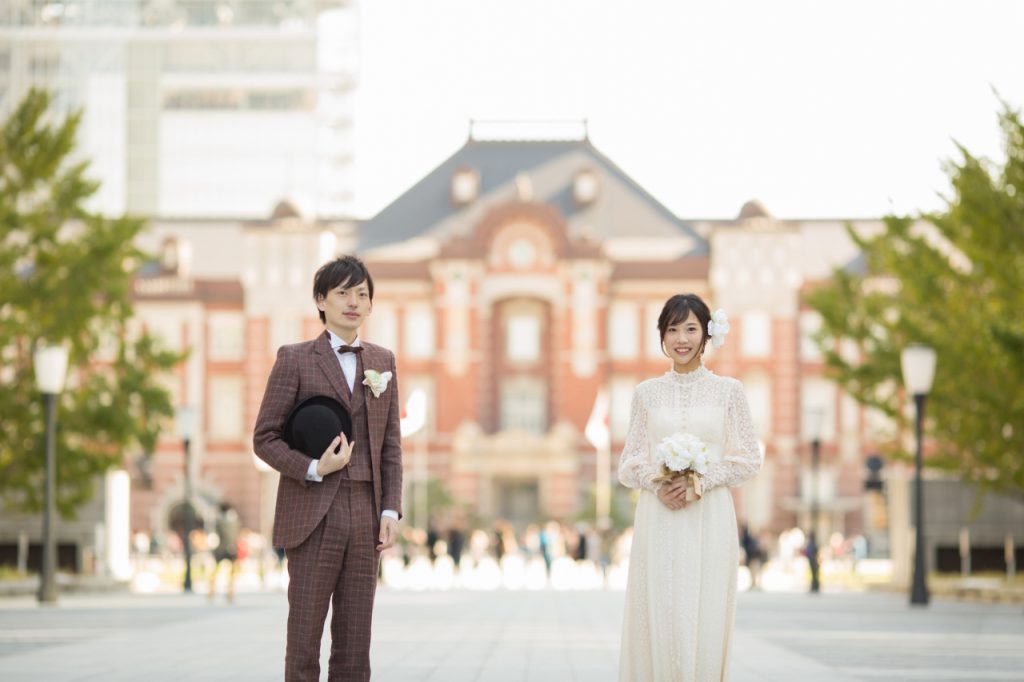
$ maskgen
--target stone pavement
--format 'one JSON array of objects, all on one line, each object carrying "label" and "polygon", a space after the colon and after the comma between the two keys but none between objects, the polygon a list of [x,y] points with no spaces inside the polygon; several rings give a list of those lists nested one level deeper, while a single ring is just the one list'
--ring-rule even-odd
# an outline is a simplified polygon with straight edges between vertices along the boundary
[{"label": "stone pavement", "polygon": [[[1024,680],[1024,611],[1020,607],[935,601],[927,608],[910,609],[902,595],[839,593],[816,594],[741,593],[730,679],[734,682],[782,680],[788,682],[874,680]],[[235,604],[208,604],[203,595],[63,595],[57,607],[41,608],[30,598],[0,599],[0,678],[3,682],[98,680],[281,680],[286,602],[281,592],[240,593]],[[373,651],[374,679],[381,682],[418,681],[615,681],[623,596],[622,591],[493,590],[411,591],[381,589],[378,594]]]}]

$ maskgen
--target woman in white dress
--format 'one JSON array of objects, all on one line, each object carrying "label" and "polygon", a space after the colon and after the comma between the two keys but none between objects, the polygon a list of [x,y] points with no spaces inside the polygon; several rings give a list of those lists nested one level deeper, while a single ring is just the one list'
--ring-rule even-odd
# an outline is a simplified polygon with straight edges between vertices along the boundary
[{"label": "woman in white dress", "polygon": [[[732,497],[727,489],[754,477],[762,463],[746,397],[740,381],[715,375],[702,365],[702,355],[709,339],[719,347],[729,326],[722,313],[716,312],[714,322],[708,307],[696,294],[676,295],[666,302],[658,322],[664,352],[673,362],[672,371],[639,384],[634,391],[629,429],[617,473],[622,484],[641,491],[635,514],[620,657],[620,682],[702,682],[726,680],[734,616],[738,554],[738,531]],[[688,478],[681,477],[669,482],[656,481],[662,469],[653,459],[655,449],[666,436],[678,433],[696,435],[707,447],[707,469],[701,480],[701,497],[687,503]]]}]

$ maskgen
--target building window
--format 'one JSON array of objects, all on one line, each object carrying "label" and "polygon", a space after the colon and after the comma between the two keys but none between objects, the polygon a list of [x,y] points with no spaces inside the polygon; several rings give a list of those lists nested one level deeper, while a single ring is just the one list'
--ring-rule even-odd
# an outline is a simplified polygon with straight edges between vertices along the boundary
[{"label": "building window", "polygon": [[209,387],[208,402],[210,413],[209,436],[211,440],[238,440],[243,438],[244,427],[243,420],[243,413],[244,399],[242,378],[238,376],[214,376],[209,379]]},{"label": "building window", "polygon": [[281,311],[276,311],[270,318],[270,351],[276,353],[277,349],[284,345],[295,343],[300,340],[300,326],[298,320],[293,316]]},{"label": "building window", "polygon": [[535,362],[540,359],[541,333],[540,319],[535,315],[513,315],[506,319],[506,356],[509,361],[516,362]]},{"label": "building window", "polygon": [[170,316],[161,315],[154,310],[154,314],[146,317],[145,326],[150,335],[161,342],[164,347],[173,351],[183,351],[183,323],[180,319]]},{"label": "building window", "polygon": [[771,352],[771,319],[767,313],[759,312],[751,312],[743,315],[741,319],[741,353],[747,357],[768,357]]},{"label": "building window", "polygon": [[[836,385],[823,378],[810,378],[803,382],[801,388],[801,411],[802,433],[803,439],[808,442],[816,438],[824,442],[832,442],[835,438],[836,414]],[[820,419],[820,424],[813,423],[816,419]]]},{"label": "building window", "polygon": [[800,314],[800,344],[801,360],[809,362],[822,362],[822,354],[817,344],[813,338],[820,330],[822,326],[822,319],[820,313],[813,311],[805,311]]},{"label": "building window", "polygon": [[215,361],[236,361],[244,358],[244,319],[240,313],[228,312],[210,313],[208,320],[209,348],[209,359]]},{"label": "building window", "polygon": [[431,308],[426,304],[415,304],[407,307],[404,312],[403,345],[403,353],[409,358],[429,358],[434,355],[435,347],[434,319]]},{"label": "building window", "polygon": [[591,204],[598,198],[600,184],[597,173],[593,169],[589,169],[580,170],[576,175],[573,182],[573,197],[577,205],[584,206]]},{"label": "building window", "polygon": [[168,110],[240,110],[263,111],[307,111],[312,109],[316,97],[312,91],[300,89],[264,90],[222,89],[180,89],[168,91],[163,94],[163,109]]},{"label": "building window", "polygon": [[767,440],[771,433],[771,383],[767,377],[758,375],[744,377],[743,381],[744,391],[747,397],[753,419],[759,438]]},{"label": "building window", "polygon": [[394,306],[385,302],[374,303],[372,314],[367,319],[366,335],[368,340],[389,349],[397,350],[398,334],[397,312]]},{"label": "building window", "polygon": [[451,198],[453,203],[457,206],[464,206],[474,201],[477,197],[479,193],[481,180],[478,172],[471,168],[461,168],[456,171],[452,177],[451,188]]},{"label": "building window", "polygon": [[635,359],[638,352],[639,313],[636,304],[629,302],[616,302],[611,305],[609,312],[609,328],[608,332],[609,356],[614,359]]},{"label": "building window", "polygon": [[636,383],[634,379],[617,377],[612,379],[610,389],[609,411],[611,436],[613,441],[620,442],[624,441],[627,434],[631,412],[632,398]]},{"label": "building window", "polygon": [[547,399],[544,381],[525,377],[519,377],[503,382],[500,392],[501,430],[520,430],[539,435],[545,434],[547,423]]},{"label": "building window", "polygon": [[860,430],[861,409],[860,405],[853,396],[842,392],[841,397],[841,428],[844,434],[857,434]]},{"label": "building window", "polygon": [[645,309],[644,335],[645,343],[645,352],[648,358],[655,359],[661,359],[665,357],[662,348],[660,331],[658,328],[658,320],[660,316],[663,304],[658,302],[652,302],[647,305]]}]

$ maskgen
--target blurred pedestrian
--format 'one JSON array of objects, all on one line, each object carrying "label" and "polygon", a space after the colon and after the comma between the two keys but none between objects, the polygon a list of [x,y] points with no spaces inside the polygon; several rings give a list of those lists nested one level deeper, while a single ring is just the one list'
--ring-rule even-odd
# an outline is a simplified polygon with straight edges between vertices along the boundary
[{"label": "blurred pedestrian", "polygon": [[539,530],[538,540],[539,550],[544,562],[547,575],[550,577],[553,558],[552,555],[552,537],[548,530],[549,525],[546,525]]},{"label": "blurred pedestrian", "polygon": [[229,565],[226,594],[228,602],[234,602],[234,585],[239,557],[239,544],[241,537],[240,519],[235,509],[228,502],[221,502],[218,508],[218,514],[215,521],[215,532],[218,538],[218,544],[213,550],[214,565],[209,577],[208,600],[212,603],[215,597],[217,576],[222,562],[227,561]]},{"label": "blurred pedestrian", "polygon": [[760,590],[759,579],[761,568],[765,559],[765,553],[759,541],[750,531],[747,523],[743,523],[741,527],[740,544],[744,553],[745,563],[749,572],[751,581],[751,590]]},{"label": "blurred pedestrian", "polygon": [[426,534],[426,548],[429,559],[432,565],[435,563],[437,556],[435,547],[440,537],[436,522],[436,520],[432,517],[428,522]]},{"label": "blurred pedestrian", "polygon": [[590,538],[588,537],[589,529],[589,525],[585,523],[581,523],[576,526],[574,534],[575,545],[573,552],[573,558],[577,563],[582,562],[588,558],[588,545]]},{"label": "blurred pedestrian", "polygon": [[448,531],[448,550],[453,562],[455,572],[458,573],[465,542],[465,536],[459,522],[456,520]]}]

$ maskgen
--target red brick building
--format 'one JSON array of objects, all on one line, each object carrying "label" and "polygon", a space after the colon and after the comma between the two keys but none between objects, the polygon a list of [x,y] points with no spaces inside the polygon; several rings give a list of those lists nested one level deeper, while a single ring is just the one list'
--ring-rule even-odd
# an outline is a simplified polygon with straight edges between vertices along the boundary
[{"label": "red brick building", "polygon": [[[429,478],[482,520],[570,519],[592,508],[598,457],[582,433],[599,390],[609,395],[612,446],[608,472],[623,510],[629,493],[615,484],[614,470],[626,428],[632,389],[639,381],[667,370],[655,323],[663,301],[675,293],[692,291],[730,312],[733,330],[727,345],[706,358],[711,369],[744,380],[766,452],[766,470],[738,495],[741,516],[755,528],[778,530],[807,522],[813,477],[807,453],[807,410],[822,417],[823,462],[817,477],[823,529],[862,530],[863,455],[871,451],[870,429],[861,410],[821,378],[822,366],[809,340],[816,322],[800,301],[803,289],[857,255],[841,221],[779,221],[752,201],[735,221],[681,220],[586,141],[470,141],[372,219],[359,224],[306,221],[284,202],[267,221],[157,221],[145,245],[177,255],[175,266],[139,283],[138,320],[192,355],[169,383],[179,402],[201,408],[201,430],[193,442],[193,480],[201,512],[223,498],[237,505],[247,526],[268,532],[277,473],[258,470],[251,449],[251,431],[277,347],[314,336],[321,330],[311,298],[312,273],[333,254],[356,251],[368,262],[376,280],[375,305],[362,336],[396,351],[403,397],[422,389],[428,404],[427,427],[406,441],[407,518],[422,524],[423,505],[414,485]],[[163,534],[170,511],[182,499],[182,444],[168,433],[147,469],[134,468],[133,526]]]}]

